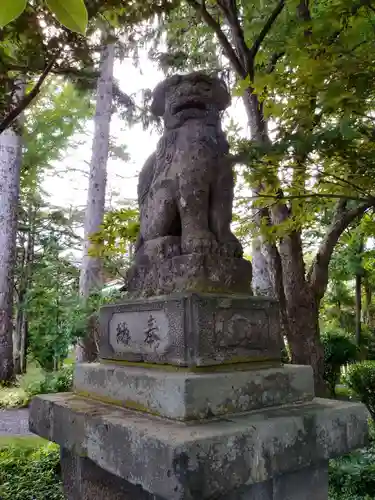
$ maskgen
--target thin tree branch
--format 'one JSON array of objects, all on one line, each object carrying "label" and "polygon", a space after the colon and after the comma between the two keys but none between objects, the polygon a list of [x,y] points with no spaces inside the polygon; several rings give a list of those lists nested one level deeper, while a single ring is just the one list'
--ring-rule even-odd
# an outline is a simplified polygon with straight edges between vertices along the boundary
[{"label": "thin tree branch", "polygon": [[273,194],[258,194],[253,197],[240,198],[246,200],[253,201],[259,198],[268,198],[282,201],[291,200],[301,199],[322,198],[332,199],[347,200],[355,201],[365,203],[375,204],[375,198],[370,197],[364,198],[353,196],[348,196],[339,194],[309,193],[310,194],[290,195],[290,196],[282,194],[283,195]]},{"label": "thin tree branch", "polygon": [[228,39],[222,30],[220,25],[211,15],[208,11],[205,6],[205,2],[200,3],[196,0],[187,0],[187,3],[193,7],[196,11],[202,15],[202,17],[210,28],[214,31],[220,42],[222,46],[224,51],[235,71],[243,78],[245,78],[247,74],[245,69],[238,58],[233,48]]},{"label": "thin tree branch", "polygon": [[[358,3],[353,5],[350,11],[350,16],[354,17],[357,13],[362,7],[368,7],[372,4],[371,3],[372,0],[360,0]],[[342,33],[347,29],[347,24],[343,23],[342,27],[338,30],[332,33],[328,40],[328,44],[326,45],[330,46],[334,44],[339,38]],[[318,51],[316,57],[316,58],[324,54],[326,49],[324,47]]]},{"label": "thin tree branch", "polygon": [[318,302],[323,298],[328,282],[328,266],[335,247],[341,235],[354,220],[362,216],[370,208],[375,206],[375,201],[372,199],[352,209],[345,210],[346,202],[343,200],[339,201],[333,221],[330,225],[307,275],[307,279],[313,291]]},{"label": "thin tree branch", "polygon": [[281,51],[283,52],[278,52],[273,54],[268,64],[266,71],[267,74],[271,74],[275,69],[278,61],[285,55],[285,51]]},{"label": "thin tree branch", "polygon": [[258,36],[254,42],[250,50],[251,56],[254,60],[258,52],[262,43],[267,35],[271,29],[274,23],[283,9],[285,5],[285,0],[279,0],[279,1],[275,8],[268,19]]},{"label": "thin tree branch", "polygon": [[6,130],[11,124],[26,108],[31,102],[38,94],[40,90],[43,83],[47,77],[51,70],[59,54],[56,54],[47,65],[41,75],[38,81],[33,88],[8,114],[0,124],[0,134]]},{"label": "thin tree branch", "polygon": [[223,12],[227,20],[232,33],[234,43],[237,49],[238,55],[241,60],[244,67],[253,79],[254,67],[254,62],[251,56],[249,48],[246,43],[243,29],[238,16],[238,9],[236,0],[217,0],[217,3]]}]

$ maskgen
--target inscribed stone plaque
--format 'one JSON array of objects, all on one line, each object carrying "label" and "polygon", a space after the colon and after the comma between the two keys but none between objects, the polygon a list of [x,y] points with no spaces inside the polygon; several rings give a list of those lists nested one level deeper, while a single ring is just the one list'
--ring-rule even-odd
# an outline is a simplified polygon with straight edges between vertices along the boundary
[{"label": "inscribed stone plaque", "polygon": [[121,353],[133,352],[140,353],[150,353],[154,352],[160,354],[164,353],[168,345],[168,318],[163,310],[157,311],[141,311],[135,314],[131,312],[115,313],[112,317],[109,323],[109,342],[114,351]]},{"label": "inscribed stone plaque", "polygon": [[167,296],[130,300],[117,304],[104,306],[101,310],[101,343],[100,358],[172,364],[182,366],[203,366],[233,362],[244,362],[262,360],[280,360],[283,343],[280,334],[278,308],[276,301],[244,295],[201,294],[195,293],[180,293]]}]

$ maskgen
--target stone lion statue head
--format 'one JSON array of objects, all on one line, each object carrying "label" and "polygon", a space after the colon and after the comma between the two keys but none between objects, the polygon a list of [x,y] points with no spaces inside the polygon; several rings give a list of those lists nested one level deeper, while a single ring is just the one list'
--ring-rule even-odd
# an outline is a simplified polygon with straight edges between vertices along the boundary
[{"label": "stone lion statue head", "polygon": [[190,119],[203,119],[214,123],[218,121],[220,112],[227,108],[230,105],[231,99],[228,89],[224,81],[216,77],[210,76],[202,72],[197,72],[186,75],[175,75],[166,79],[157,86],[153,93],[153,98],[151,110],[154,115],[163,117],[165,128],[169,129],[178,128],[185,122]]}]

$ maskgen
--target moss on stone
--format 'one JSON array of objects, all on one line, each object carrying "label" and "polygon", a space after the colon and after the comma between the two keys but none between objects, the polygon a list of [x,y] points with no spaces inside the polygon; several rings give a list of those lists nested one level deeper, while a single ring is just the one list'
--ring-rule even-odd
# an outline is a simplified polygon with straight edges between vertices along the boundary
[{"label": "moss on stone", "polygon": [[99,396],[99,395],[84,391],[74,391],[77,396],[107,404],[124,408],[149,414],[156,416],[161,416],[159,413],[152,410],[141,404],[131,400],[127,400],[123,401],[110,398],[106,396]]},{"label": "moss on stone", "polygon": [[108,359],[101,359],[100,362],[106,364],[112,364],[124,366],[137,367],[156,370],[172,372],[208,373],[213,373],[223,371],[228,371],[239,370],[244,371],[263,368],[274,368],[282,366],[282,364],[280,360],[265,357],[264,358],[260,357],[233,357],[232,359],[223,361],[221,364],[204,366],[196,366],[186,367],[163,364],[144,362],[133,362],[124,360]]}]

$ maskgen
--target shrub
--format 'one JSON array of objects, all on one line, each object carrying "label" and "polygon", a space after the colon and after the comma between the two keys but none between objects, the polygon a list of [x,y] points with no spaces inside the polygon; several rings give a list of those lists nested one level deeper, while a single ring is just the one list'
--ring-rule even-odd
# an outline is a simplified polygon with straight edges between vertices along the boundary
[{"label": "shrub", "polygon": [[43,373],[42,375],[23,382],[20,387],[17,386],[12,388],[2,389],[0,391],[0,408],[5,409],[27,407],[31,398],[39,394],[44,394],[62,392],[68,392],[72,389],[74,365],[64,365],[59,371],[50,373]]},{"label": "shrub", "polygon": [[64,365],[59,371],[46,374],[44,378],[29,383],[25,388],[25,390],[29,398],[39,394],[55,393],[60,392],[67,392],[71,390],[73,382],[73,377],[74,365]]},{"label": "shrub", "polygon": [[0,391],[0,409],[21,408],[28,406],[29,399],[27,395],[23,389],[18,387],[13,387],[15,388],[4,389]]},{"label": "shrub", "polygon": [[362,324],[361,341],[361,360],[375,360],[375,336],[374,332],[370,330],[363,325]]},{"label": "shrub", "polygon": [[366,406],[370,413],[373,420],[375,420],[375,361],[363,361],[363,362],[352,365],[348,370],[346,377],[346,384],[357,394],[360,399]]},{"label": "shrub", "polygon": [[64,500],[60,476],[59,453],[59,447],[51,443],[40,445],[33,449],[29,449],[12,445],[3,447],[0,451],[0,499],[5,500]]},{"label": "shrub", "polygon": [[328,385],[331,394],[334,398],[336,394],[335,389],[340,377],[341,367],[355,361],[356,360],[358,351],[356,345],[347,337],[341,333],[330,332],[322,335],[322,340],[324,348],[324,352],[325,370],[324,377]]},{"label": "shrub", "polygon": [[329,470],[329,480],[330,500],[373,500],[375,497],[375,448],[368,448],[354,453],[345,457],[330,461]]}]

